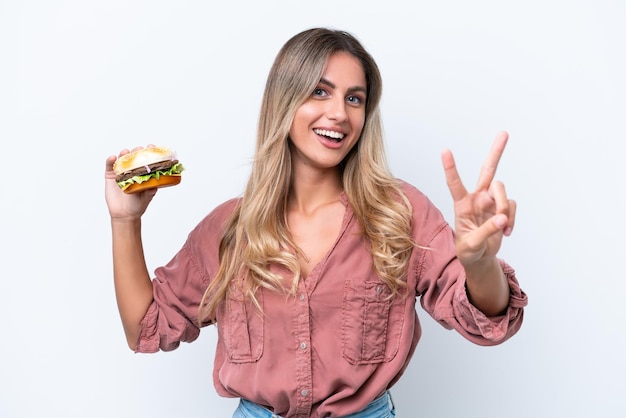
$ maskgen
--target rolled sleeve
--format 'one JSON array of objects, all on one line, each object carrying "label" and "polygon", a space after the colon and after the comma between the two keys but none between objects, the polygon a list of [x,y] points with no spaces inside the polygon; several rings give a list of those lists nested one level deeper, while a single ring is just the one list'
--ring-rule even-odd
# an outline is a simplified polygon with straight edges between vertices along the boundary
[{"label": "rolled sleeve", "polygon": [[200,330],[198,323],[198,308],[207,283],[204,275],[195,262],[191,254],[189,240],[167,266],[156,268],[153,283],[153,301],[141,323],[140,336],[135,351],[149,353],[160,351],[170,351],[176,349],[183,342],[191,342],[198,338]]},{"label": "rolled sleeve", "polygon": [[153,282],[153,301],[141,323],[139,340],[136,346],[136,352],[170,351],[178,348],[181,342],[192,342],[198,338],[201,327],[211,324],[212,320],[204,320],[200,324],[198,319],[200,303],[212,277],[214,277],[219,266],[219,245],[224,232],[224,224],[238,203],[238,199],[232,199],[219,206],[204,218],[191,232],[182,248],[167,265],[157,268]]},{"label": "rolled sleeve", "polygon": [[466,339],[479,345],[498,345],[511,337],[520,329],[523,319],[523,309],[527,304],[527,296],[521,289],[516,278],[514,269],[502,260],[498,260],[508,280],[510,291],[509,304],[506,311],[503,315],[489,317],[470,303],[466,289],[466,278],[465,271],[455,254],[454,245],[454,237],[450,227],[443,223],[436,231],[428,249],[423,250],[423,255],[419,270],[417,292],[421,297],[422,307],[445,328],[456,330]]},{"label": "rolled sleeve", "polygon": [[454,316],[462,333],[470,340],[481,345],[494,345],[505,341],[513,335],[520,329],[523,318],[523,309],[527,304],[527,295],[522,291],[516,278],[514,269],[502,260],[498,260],[509,282],[510,293],[509,304],[506,311],[503,315],[489,317],[470,303],[465,286],[465,278],[459,280],[455,289],[453,308]]}]

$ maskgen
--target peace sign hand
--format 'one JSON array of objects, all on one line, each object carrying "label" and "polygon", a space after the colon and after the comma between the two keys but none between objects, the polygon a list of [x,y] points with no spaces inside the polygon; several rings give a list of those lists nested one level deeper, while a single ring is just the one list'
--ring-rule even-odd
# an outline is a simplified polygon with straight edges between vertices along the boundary
[{"label": "peace sign hand", "polygon": [[468,192],[460,179],[451,150],[444,150],[442,154],[442,161],[448,186],[454,202],[455,219],[456,247],[457,256],[464,267],[480,266],[493,261],[500,248],[503,235],[507,236],[511,234],[514,225],[516,208],[516,202],[507,198],[503,183],[493,180],[498,164],[508,140],[507,132],[500,132],[496,138],[485,162],[482,167],[477,186],[475,191]]}]

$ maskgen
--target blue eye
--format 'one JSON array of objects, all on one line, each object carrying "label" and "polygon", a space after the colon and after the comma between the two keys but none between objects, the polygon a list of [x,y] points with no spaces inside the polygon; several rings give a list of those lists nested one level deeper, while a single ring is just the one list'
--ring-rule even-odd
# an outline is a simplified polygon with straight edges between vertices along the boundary
[{"label": "blue eye", "polygon": [[361,97],[355,96],[348,96],[346,99],[349,103],[357,105],[359,105],[363,103],[363,99]]},{"label": "blue eye", "polygon": [[313,96],[320,96],[320,97],[328,95],[327,94],[327,93],[324,89],[320,88],[317,88],[313,90]]}]

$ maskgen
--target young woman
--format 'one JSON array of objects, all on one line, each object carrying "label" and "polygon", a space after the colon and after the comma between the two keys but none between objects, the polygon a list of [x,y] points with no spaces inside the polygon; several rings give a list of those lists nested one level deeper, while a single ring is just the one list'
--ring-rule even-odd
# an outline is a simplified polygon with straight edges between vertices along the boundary
[{"label": "young woman", "polygon": [[516,204],[507,198],[503,184],[492,180],[507,139],[506,133],[499,134],[482,170],[476,191],[468,192],[459,178],[452,155],[447,150],[441,157],[454,202],[456,219],[454,232],[430,201],[414,187],[393,177],[386,166],[379,109],[382,82],[376,63],[355,38],[348,33],[320,28],[307,30],[291,38],[280,51],[269,74],[263,98],[255,158],[244,195],[219,205],[191,231],[185,244],[168,264],[157,269],[153,281],[145,265],[141,237],[141,218],[156,190],[127,195],[118,188],[113,171],[114,155],[106,160],[106,197],[112,224],[115,287],[120,312],[129,347],[138,352],[168,351],[196,339],[202,326],[217,324],[218,338],[214,369],[214,386],[221,396],[242,398],[234,417],[387,417],[396,415],[388,391],[402,375],[422,334],[414,306],[418,298],[431,317],[477,344],[491,345],[503,342],[519,330],[527,300],[510,266],[496,257],[503,237],[512,233]]}]

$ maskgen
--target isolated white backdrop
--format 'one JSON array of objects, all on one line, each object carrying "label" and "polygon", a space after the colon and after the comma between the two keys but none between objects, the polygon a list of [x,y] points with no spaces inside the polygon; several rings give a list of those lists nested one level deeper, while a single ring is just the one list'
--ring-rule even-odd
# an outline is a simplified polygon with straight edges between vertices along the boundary
[{"label": "isolated white backdrop", "polygon": [[400,417],[622,417],[625,406],[626,315],[624,311],[624,227],[623,146],[624,140],[626,7],[622,1],[327,1],[79,1],[0,0],[0,136],[3,146],[0,216],[1,263],[0,294],[0,417],[229,417],[237,401],[216,397],[211,381],[215,328],[204,329],[199,340],[170,353],[139,355],[127,350],[115,303],[112,282],[109,221],[103,197],[104,158],[126,147],[155,143],[174,147],[187,168],[181,186],[160,191],[144,218],[145,247],[150,270],[168,261],[197,222],[218,203],[241,192],[248,173],[265,76],[278,49],[292,35],[313,25],[340,28],[354,33],[378,60],[384,79],[383,113],[390,162],[396,175],[422,188],[452,221],[451,203],[438,156],[445,146],[454,150],[465,182],[472,186],[496,132],[505,128],[511,135],[498,175],[519,205],[516,231],[504,244],[500,255],[514,265],[530,300],[521,332],[501,347],[475,347],[456,334],[442,329],[420,310],[425,335],[405,376],[393,391]]}]

